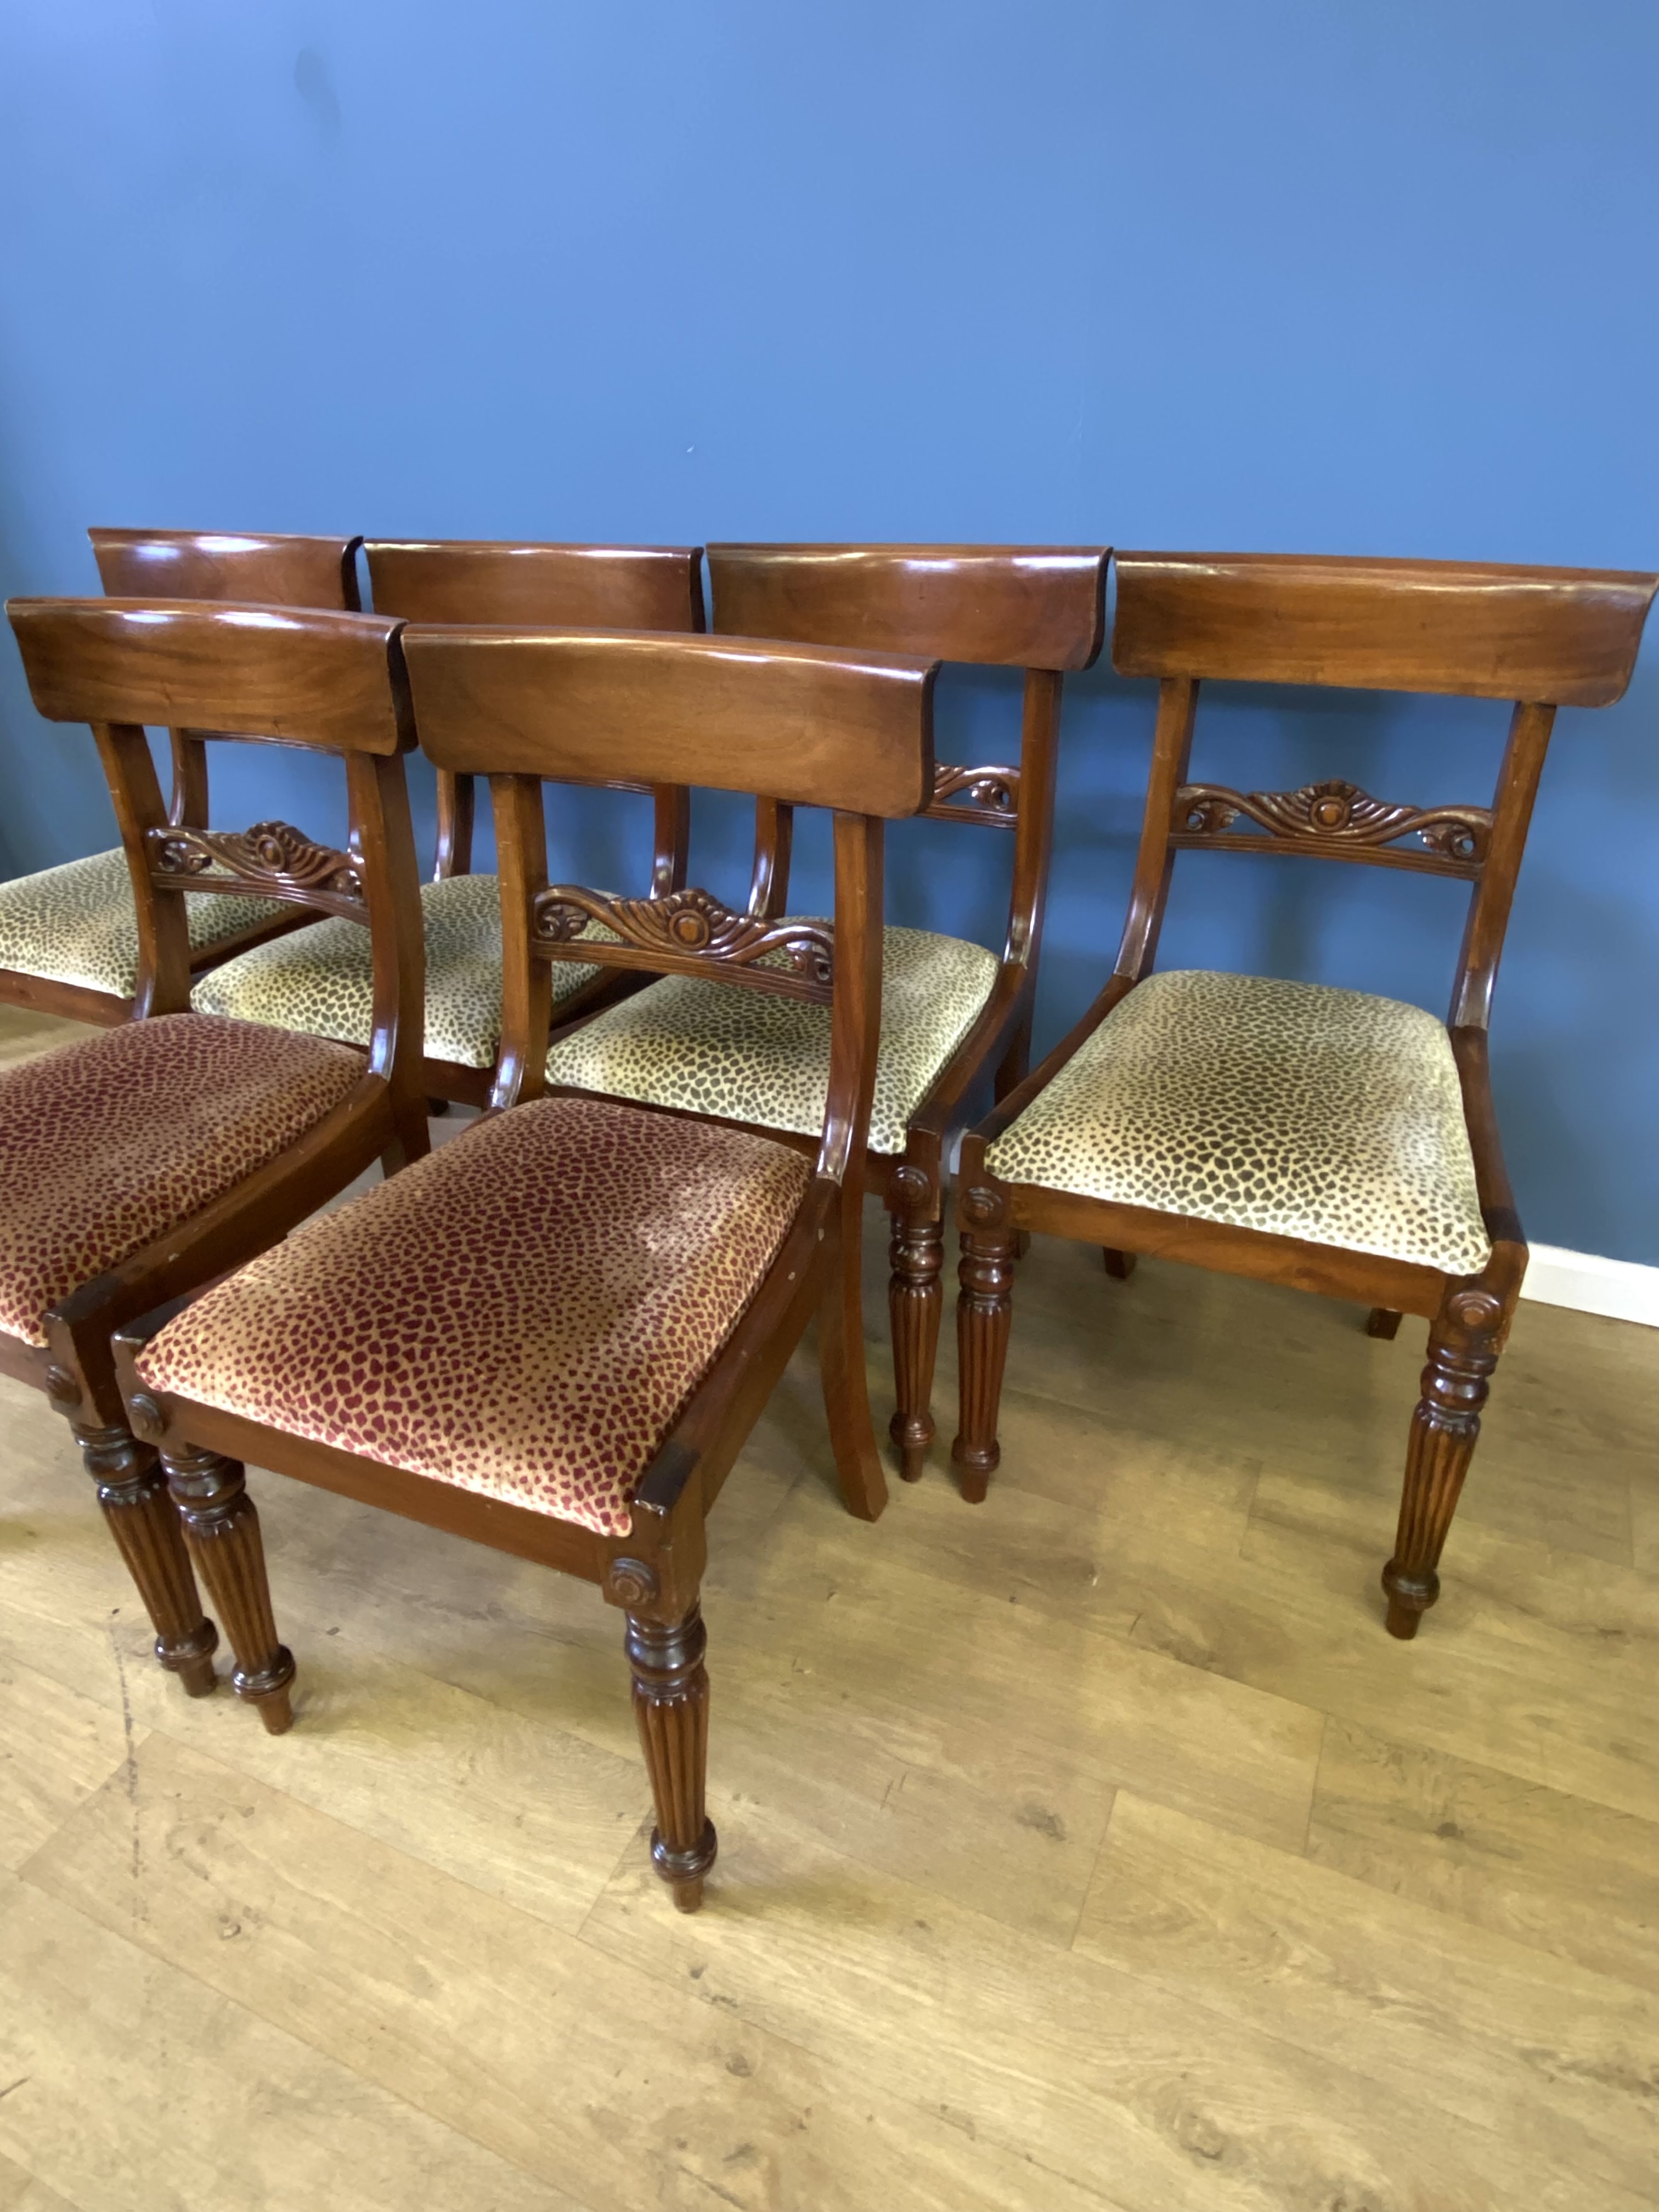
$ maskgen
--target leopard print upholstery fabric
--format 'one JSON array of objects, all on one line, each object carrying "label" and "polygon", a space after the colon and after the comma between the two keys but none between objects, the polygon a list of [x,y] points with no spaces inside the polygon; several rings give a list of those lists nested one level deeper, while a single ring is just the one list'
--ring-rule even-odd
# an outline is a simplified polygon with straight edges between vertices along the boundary
[{"label": "leopard print upholstery fabric", "polygon": [[314,1220],[173,1319],[143,1351],[137,1367],[148,1384],[304,1437],[611,1534],[627,1533],[638,1482],[763,1279],[811,1186],[811,1164],[771,1140],[596,1099],[550,1098],[494,1116],[339,1210]]},{"label": "leopard print upholstery fabric", "polygon": [[[130,872],[123,850],[92,855],[0,884],[0,968],[131,1000],[137,988],[139,946]],[[192,951],[202,951],[247,929],[276,921],[292,910],[283,903],[238,894],[186,893],[187,928]]]},{"label": "leopard print upholstery fabric", "polygon": [[1492,1249],[1480,1212],[1456,1066],[1445,1028],[1422,1009],[1379,997],[1301,982],[1199,971],[1155,973],[1130,992],[1035,1101],[987,1151],[987,1168],[1004,1183],[1026,1183],[1409,1261],[1461,1277],[1480,1270]]},{"label": "leopard print upholstery fabric", "polygon": [[362,1059],[347,1048],[228,1021],[181,1013],[104,1030],[0,1073],[0,1329],[37,1346],[46,1342],[43,1318],[56,1303],[212,1203],[289,1147],[345,1097],[362,1077]]},{"label": "leopard print upholstery fabric", "polygon": [[[371,1037],[373,989],[371,945],[368,930],[346,917],[332,917],[226,963],[196,984],[191,999],[194,1008],[367,1046]],[[501,1019],[501,936],[497,878],[489,875],[458,877],[426,884],[422,890],[427,968],[425,1051],[428,1058],[471,1067],[492,1067],[499,1052]],[[561,961],[551,964],[554,1003],[568,999],[599,971],[591,965]]]},{"label": "leopard print upholstery fabric", "polygon": [[[695,977],[670,976],[601,1014],[550,1049],[546,1074],[551,1084],[805,1134],[822,1127],[830,1060],[830,1009]],[[910,1119],[987,1002],[999,972],[999,957],[976,944],[910,927],[884,931],[881,1036],[869,1138],[872,1151],[892,1156],[904,1152]]]}]

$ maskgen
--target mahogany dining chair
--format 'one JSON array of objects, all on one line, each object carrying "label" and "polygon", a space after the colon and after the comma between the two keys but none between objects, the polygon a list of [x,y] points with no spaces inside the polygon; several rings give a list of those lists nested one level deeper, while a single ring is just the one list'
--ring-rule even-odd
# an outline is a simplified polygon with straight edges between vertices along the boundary
[{"label": "mahogany dining chair", "polygon": [[[933,1434],[932,1383],[942,1303],[945,1145],[976,1085],[1006,1089],[1025,1072],[1052,839],[1063,672],[1089,667],[1102,646],[1108,548],[719,544],[708,548],[715,633],[900,653],[1024,671],[1023,721],[1017,757],[997,764],[939,765],[925,812],[931,820],[1006,835],[1013,848],[1002,951],[931,930],[890,926],[884,933],[884,1023],[865,1174],[891,1217],[890,1303],[896,1406],[889,1431],[903,1478],[919,1477]],[[809,1148],[815,1145],[831,1054],[826,1011],[806,1001],[757,998],[698,978],[674,975],[569,1029],[553,1045],[545,1072],[551,1085],[678,1108]],[[778,920],[787,901],[793,823],[787,806],[760,811],[749,915]]]},{"label": "mahogany dining chair", "polygon": [[[192,1545],[215,1544],[223,1499],[239,1500],[240,1559],[227,1618],[246,1695],[262,1701],[268,1725],[287,1726],[289,1659],[276,1641],[242,1465],[249,1461],[594,1582],[624,1616],[635,1707],[656,1803],[653,1860],[682,1909],[696,1908],[716,1845],[705,1808],[708,1685],[699,1598],[708,1511],[775,1381],[815,1310],[830,1433],[849,1509],[873,1519],[885,1494],[866,1395],[858,1277],[862,1161],[880,1019],[883,826],[930,802],[933,663],[894,655],[659,635],[410,627],[404,639],[422,745],[442,770],[491,776],[503,915],[505,1035],[520,1103],[491,1112],[426,1160],[305,1228],[192,1303],[129,1323],[117,1348],[135,1433],[158,1447]],[[730,981],[732,988],[823,1008],[833,1035],[815,1150],[611,1098],[545,1094],[551,969],[571,957]],[[542,781],[623,777],[654,787],[698,783],[834,811],[835,901],[830,925],[714,916],[686,893],[628,900],[547,878]]]},{"label": "mahogany dining chair", "polygon": [[[1370,1304],[1373,1334],[1391,1334],[1403,1312],[1429,1320],[1427,1361],[1410,1431],[1398,1534],[1383,1576],[1389,1632],[1409,1638],[1438,1593],[1437,1565],[1526,1269],[1527,1249],[1504,1164],[1488,1079],[1488,1024],[1496,975],[1545,752],[1558,707],[1612,704],[1626,690],[1658,578],[1646,574],[1390,560],[1120,552],[1113,665],[1159,684],[1152,770],[1135,875],[1115,969],[1083,1019],[963,1142],[958,1177],[960,1415],[952,1455],[965,1498],[981,1499],[999,1459],[997,1426],[1018,1235],[1035,1231],[1099,1244],[1113,1258],[1149,1253]],[[1176,854],[1200,851],[1319,858],[1451,878],[1472,893],[1448,1023],[1414,1006],[1356,991],[1254,975],[1154,969]],[[1341,779],[1270,793],[1189,776],[1198,688],[1206,680],[1475,696],[1515,702],[1492,805],[1384,803]]]},{"label": "mahogany dining chair", "polygon": [[[0,884],[0,1001],[102,1025],[131,1018],[138,988],[137,927],[125,855],[116,848]],[[358,539],[93,528],[88,533],[103,588],[109,596],[253,601],[348,611],[359,605],[355,560]],[[297,924],[290,908],[267,899],[190,895],[185,904],[191,967],[199,972]],[[173,767],[172,821],[198,829],[209,828],[207,756],[202,736],[170,730]]]},{"label": "mahogany dining chair", "polygon": [[[121,827],[139,945],[140,997],[150,1018],[103,1030],[0,1073],[0,1371],[42,1389],[70,1425],[112,1533],[155,1626],[156,1657],[195,1696],[212,1690],[216,1629],[205,1617],[155,1450],[130,1432],[112,1361],[111,1334],[122,1322],[253,1257],[380,1158],[391,1170],[428,1149],[421,1070],[422,952],[416,866],[402,757],[414,743],[397,622],[363,614],[119,599],[12,600],[8,610],[37,710],[50,721],[92,724]],[[189,1012],[191,896],[320,908],[367,923],[374,940],[374,1031],[368,1055],[311,1036]],[[144,726],[170,724],[331,753],[343,761],[354,835],[349,852],[308,846],[279,823],[242,833],[201,831],[169,816]],[[248,1537],[234,1497],[225,1492],[198,1517],[197,1556],[221,1612],[237,1606]],[[273,1698],[282,1686],[274,1675],[242,1689]]]},{"label": "mahogany dining chair", "polygon": [[[497,623],[690,632],[702,630],[702,549],[464,541],[368,541],[364,549],[376,611],[424,623]],[[471,872],[474,779],[439,769],[437,872],[421,891],[426,945],[426,1088],[434,1100],[487,1103],[495,1079],[501,1031],[501,951],[496,878]],[[196,988],[197,1008],[367,1046],[371,1027],[372,975],[368,941],[349,921],[325,920],[216,967]],[[656,791],[653,892],[681,889],[687,863],[689,794],[682,789]],[[569,963],[555,979],[562,1023],[616,995],[616,978],[593,964]]]}]

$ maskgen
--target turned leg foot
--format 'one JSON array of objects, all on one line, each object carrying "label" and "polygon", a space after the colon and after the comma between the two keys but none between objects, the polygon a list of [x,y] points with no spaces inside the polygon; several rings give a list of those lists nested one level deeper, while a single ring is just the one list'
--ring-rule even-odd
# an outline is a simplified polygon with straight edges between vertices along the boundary
[{"label": "turned leg foot", "polygon": [[908,1212],[894,1216],[890,1244],[890,1314],[894,1357],[896,1407],[889,1428],[904,1480],[919,1480],[935,1431],[931,1397],[943,1302],[942,1279],[944,1249],[943,1222],[932,1213]]},{"label": "turned leg foot", "polygon": [[210,1695],[216,1681],[211,1657],[218,1642],[216,1626],[204,1616],[176,1512],[152,1448],[137,1441],[124,1426],[100,1427],[71,1423],[88,1472],[94,1478],[105,1519],[155,1630],[155,1656],[163,1668],[177,1675],[188,1696]]},{"label": "turned leg foot", "polygon": [[1396,1336],[1402,1317],[1400,1312],[1379,1307],[1370,1310],[1365,1325],[1367,1335],[1376,1339],[1391,1340]]},{"label": "turned leg foot", "polygon": [[[981,1503],[1000,1458],[997,1431],[1000,1393],[1011,1325],[1015,1235],[1004,1221],[997,1218],[981,1227],[967,1227],[962,1234],[957,1314],[959,1382],[958,1430],[951,1451],[963,1498]],[[966,1205],[971,1206],[981,1194],[970,1193]]]},{"label": "turned leg foot", "polygon": [[[1480,1431],[1480,1419],[1498,1354],[1492,1331],[1500,1316],[1498,1301],[1481,1291],[1455,1295],[1431,1332],[1419,1401],[1413,1416],[1400,1517],[1394,1553],[1381,1577],[1388,1598],[1387,1628],[1402,1641],[1414,1638],[1422,1616],[1440,1594],[1437,1567]],[[1478,1316],[1487,1325],[1474,1329],[1464,1316]]]},{"label": "turned leg foot", "polygon": [[295,1672],[292,1656],[277,1640],[270,1600],[258,1514],[246,1491],[242,1465],[212,1451],[182,1445],[161,1454],[169,1488],[180,1516],[191,1556],[224,1623],[236,1659],[232,1681],[237,1697],[254,1705],[268,1733],[283,1734],[292,1723],[289,1689]]},{"label": "turned leg foot", "polygon": [[1102,1247],[1105,1273],[1115,1280],[1127,1281],[1133,1273],[1136,1262],[1136,1255],[1109,1247]]},{"label": "turned leg foot", "polygon": [[656,1820],[650,1844],[653,1866],[669,1887],[677,1909],[694,1912],[702,1903],[704,1879],[715,1861],[718,1838],[705,1810],[708,1686],[704,1659],[707,1638],[698,1604],[695,1601],[681,1620],[666,1624],[631,1612],[626,1615],[626,1648],[631,1668],[633,1706],[653,1789]]}]

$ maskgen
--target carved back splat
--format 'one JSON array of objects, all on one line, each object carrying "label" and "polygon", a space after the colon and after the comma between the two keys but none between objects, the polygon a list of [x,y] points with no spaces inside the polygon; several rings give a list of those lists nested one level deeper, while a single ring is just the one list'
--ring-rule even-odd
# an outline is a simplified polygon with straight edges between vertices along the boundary
[{"label": "carved back splat", "polygon": [[[1352,783],[1338,780],[1310,784],[1289,792],[1242,792],[1221,784],[1182,784],[1175,793],[1170,842],[1177,848],[1222,846],[1231,850],[1304,852],[1317,856],[1370,862],[1476,879],[1490,845],[1492,819],[1490,808],[1456,805],[1424,808],[1379,801]],[[1241,819],[1259,824],[1263,836],[1234,829]],[[1401,849],[1403,841],[1413,839],[1417,845]]]},{"label": "carved back splat", "polygon": [[659,972],[714,975],[778,994],[828,1005],[833,995],[833,925],[815,922],[772,921],[735,913],[704,890],[694,888],[647,899],[617,899],[580,886],[558,885],[537,895],[532,905],[531,946],[542,957],[566,957]]},{"label": "carved back splat", "polygon": [[[38,710],[52,720],[92,723],[106,771],[131,873],[140,942],[141,1014],[187,1012],[191,989],[185,891],[246,891],[370,922],[373,934],[373,1010],[368,1072],[389,1085],[398,1124],[418,1147],[426,1134],[422,1063],[424,946],[403,755],[416,743],[398,623],[380,617],[224,604],[40,599],[12,601],[8,610]],[[349,854],[313,843],[283,822],[266,822],[245,833],[211,832],[168,821],[143,726],[166,720],[169,708],[186,732],[209,729],[336,753],[344,759],[352,831]]]},{"label": "carved back splat", "polygon": [[[437,763],[461,774],[491,769],[503,919],[503,1047],[494,1103],[503,1106],[544,1091],[550,1017],[545,962],[562,957],[664,972],[714,975],[831,1006],[831,1064],[819,1154],[820,1171],[840,1182],[865,1143],[879,1018],[881,821],[921,811],[933,787],[931,702],[936,667],[917,659],[783,646],[731,646],[718,639],[415,627],[404,637],[425,748]],[[837,935],[822,923],[778,923],[734,913],[700,890],[641,900],[617,899],[581,886],[548,884],[538,780],[587,775],[597,760],[665,783],[687,781],[835,810]],[[778,744],[781,727],[799,733],[793,745]]]},{"label": "carved back splat", "polygon": [[[1303,854],[1453,876],[1470,882],[1473,893],[1452,1002],[1452,1027],[1485,1027],[1529,818],[1557,704],[1609,704],[1626,690],[1659,576],[1393,560],[1121,553],[1113,664],[1120,672],[1161,681],[1153,762],[1134,883],[1113,981],[1099,1005],[1152,967],[1176,852],[1194,848]],[[1510,698],[1510,729],[1492,805],[1414,805],[1379,801],[1346,781],[1327,781],[1290,792],[1251,792],[1187,780],[1199,685],[1205,678]]]},{"label": "carved back splat", "polygon": [[282,820],[258,823],[246,832],[212,832],[171,825],[144,833],[153,881],[161,888],[251,894],[368,922],[360,859],[316,842]]},{"label": "carved back splat", "polygon": [[1018,766],[957,766],[941,763],[937,769],[933,801],[926,811],[929,818],[1013,830],[1018,824],[1021,770]]},{"label": "carved back splat", "polygon": [[[1063,672],[1091,666],[1103,643],[1108,549],[928,545],[717,544],[708,548],[716,633],[915,653],[969,664],[1021,667],[1026,677],[1019,765],[939,765],[926,814],[933,820],[1014,831],[1015,848],[1005,966],[1018,970],[1010,988],[1035,973],[1051,846],[1055,755]],[[787,808],[759,819],[750,914],[776,918],[787,896],[790,826]]]}]

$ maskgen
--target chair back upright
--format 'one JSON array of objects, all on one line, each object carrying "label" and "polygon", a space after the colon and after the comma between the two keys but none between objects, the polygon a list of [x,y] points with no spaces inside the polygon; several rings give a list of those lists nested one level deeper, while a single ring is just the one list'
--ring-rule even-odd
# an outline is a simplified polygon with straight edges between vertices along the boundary
[{"label": "chair back upright", "polygon": [[[880,1003],[883,823],[925,811],[933,792],[932,696],[938,663],[911,657],[720,638],[410,626],[404,643],[423,747],[438,764],[459,775],[489,774],[499,854],[503,925],[503,1069],[511,1078],[497,1098],[532,1098],[544,1089],[550,1018],[549,963],[560,958],[707,977],[830,1006],[831,1067],[818,1152],[818,1172],[840,1184],[863,1152],[874,1079]],[[834,811],[835,914],[830,927],[737,914],[697,888],[621,900],[580,885],[548,884],[539,780],[604,781],[620,775],[648,786],[696,784]],[[580,934],[597,921],[605,935]]]},{"label": "chair back upright", "polygon": [[[1121,675],[1158,678],[1160,689],[1147,802],[1130,906],[1108,999],[1142,977],[1153,963],[1176,852],[1196,849],[1296,854],[1449,876],[1469,882],[1472,892],[1449,1019],[1452,1030],[1485,1030],[1530,816],[1557,707],[1609,705],[1626,690],[1659,577],[1645,574],[1364,558],[1119,552],[1113,665]],[[1250,792],[1188,778],[1198,686],[1204,679],[1478,696],[1512,702],[1508,738],[1492,803],[1415,805],[1381,801],[1345,780],[1321,781],[1289,792]]]},{"label": "chair back upright", "polygon": [[[701,633],[704,628],[701,548],[638,547],[498,541],[368,541],[364,548],[376,611],[422,623],[502,624]],[[474,779],[439,769],[436,879],[468,873],[471,867],[476,801]],[[688,863],[689,793],[660,787],[652,793],[655,810],[653,892],[662,893],[684,887]]]},{"label": "chair back upright", "polygon": [[[1091,666],[1103,645],[1109,548],[722,544],[708,547],[715,634],[770,638],[1024,670],[1021,744],[1017,763],[938,766],[926,813],[931,819],[1012,831],[1015,854],[1004,961],[1034,971],[1040,940],[1052,842],[1058,725],[1064,672]],[[758,811],[750,911],[772,918],[786,910],[792,836],[790,811],[770,803]]]},{"label": "chair back upright", "polygon": [[[185,892],[252,895],[360,921],[372,930],[374,1005],[368,1070],[392,1088],[397,1109],[421,1114],[424,962],[418,881],[403,756],[416,744],[398,622],[380,616],[196,601],[16,599],[7,606],[37,710],[49,720],[91,724],[115,805],[132,881],[140,936],[141,1014],[186,1013],[191,988]],[[214,832],[172,820],[163,800],[144,726],[161,724],[336,754],[345,763],[351,830],[348,852],[319,845],[279,820],[240,832]]]},{"label": "chair back upright", "polygon": [[[329,611],[356,611],[360,605],[356,560],[360,538],[133,530],[93,527],[88,531],[104,593],[112,598],[228,601],[313,607]],[[207,754],[201,736],[169,728],[173,774],[170,818],[201,830],[210,824]]]}]

